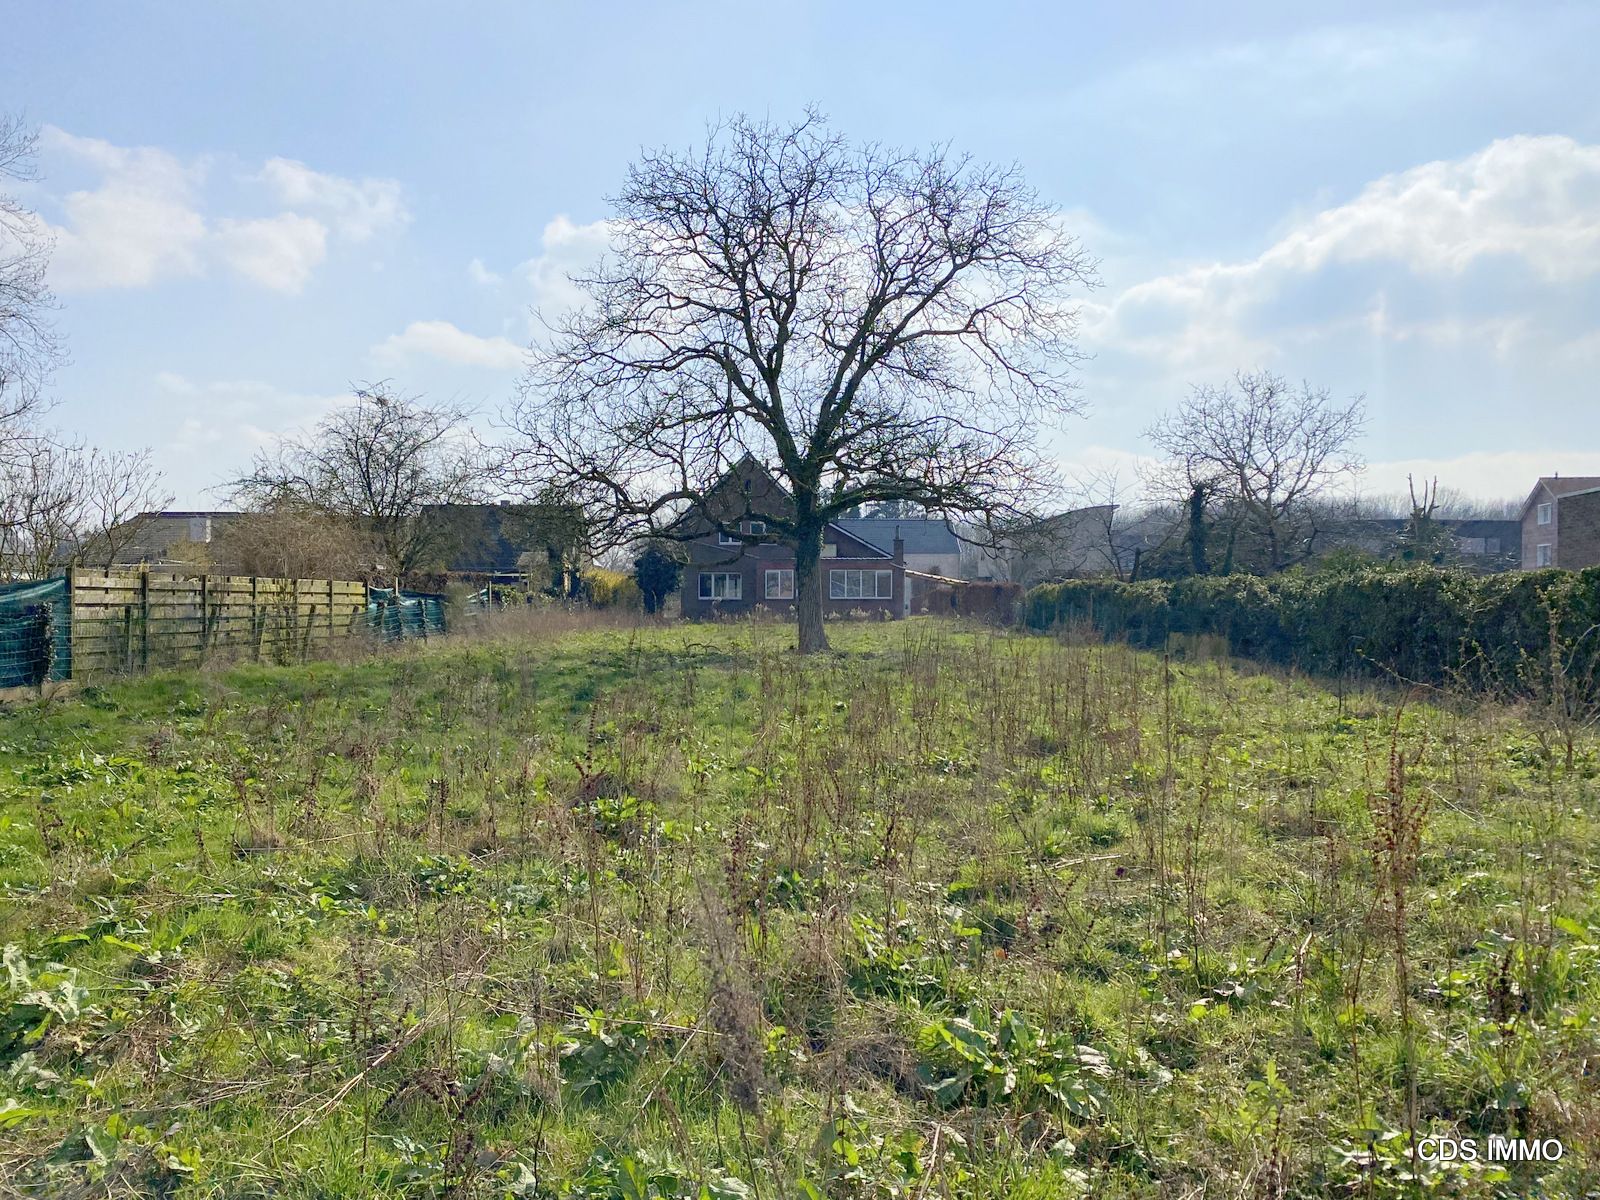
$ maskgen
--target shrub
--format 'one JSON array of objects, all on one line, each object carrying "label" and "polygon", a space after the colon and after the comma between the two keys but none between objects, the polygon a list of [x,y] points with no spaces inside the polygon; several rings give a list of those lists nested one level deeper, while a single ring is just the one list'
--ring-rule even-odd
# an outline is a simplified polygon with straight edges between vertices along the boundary
[{"label": "shrub", "polygon": [[589,601],[596,607],[605,608],[614,607],[636,609],[642,607],[642,596],[637,582],[632,575],[600,568],[591,568],[584,576]]},{"label": "shrub", "polygon": [[1483,576],[1421,565],[1399,571],[1376,567],[1338,573],[1288,574],[1270,578],[1238,575],[1126,584],[1108,580],[1075,580],[1033,588],[1022,608],[1025,623],[1037,629],[1086,624],[1104,636],[1148,647],[1163,646],[1171,634],[1224,636],[1235,654],[1323,674],[1393,675],[1409,681],[1519,690],[1541,682],[1549,669],[1552,644],[1561,647],[1567,677],[1592,681],[1600,664],[1600,567],[1577,572],[1542,571]]}]

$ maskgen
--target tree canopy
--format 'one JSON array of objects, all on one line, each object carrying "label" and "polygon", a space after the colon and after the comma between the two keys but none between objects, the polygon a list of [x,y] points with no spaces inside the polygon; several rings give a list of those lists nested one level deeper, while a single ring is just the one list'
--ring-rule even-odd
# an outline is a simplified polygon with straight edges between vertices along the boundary
[{"label": "tree canopy", "polygon": [[981,165],[942,146],[916,152],[848,142],[814,112],[786,125],[739,116],[710,130],[703,147],[649,152],[633,165],[613,203],[610,252],[597,267],[573,280],[588,302],[554,322],[533,349],[531,366],[508,422],[518,436],[511,463],[529,486],[557,486],[595,513],[618,541],[643,535],[684,536],[676,520],[747,453],[765,465],[790,497],[778,511],[751,513],[795,547],[800,648],[824,648],[818,564],[825,523],[859,506],[902,501],[936,513],[981,515],[1027,510],[1049,480],[1036,441],[1047,425],[1075,411],[1075,293],[1093,282],[1094,263],[1013,167]]}]

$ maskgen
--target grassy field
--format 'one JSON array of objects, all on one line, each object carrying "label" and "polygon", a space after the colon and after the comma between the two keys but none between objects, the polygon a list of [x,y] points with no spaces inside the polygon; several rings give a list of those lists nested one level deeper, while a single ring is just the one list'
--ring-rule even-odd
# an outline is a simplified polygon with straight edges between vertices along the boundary
[{"label": "grassy field", "polygon": [[[0,927],[8,989],[0,1003],[0,1191],[50,1196],[851,1197],[1577,1195],[1600,1186],[1600,755],[1591,733],[1568,734],[1540,713],[1332,689],[1206,658],[1186,661],[921,621],[833,629],[837,654],[799,661],[783,626],[545,629],[405,650],[363,662],[156,676],[0,714]],[[1411,1133],[1560,1139],[1559,1163],[1443,1165],[1412,1159]]]}]

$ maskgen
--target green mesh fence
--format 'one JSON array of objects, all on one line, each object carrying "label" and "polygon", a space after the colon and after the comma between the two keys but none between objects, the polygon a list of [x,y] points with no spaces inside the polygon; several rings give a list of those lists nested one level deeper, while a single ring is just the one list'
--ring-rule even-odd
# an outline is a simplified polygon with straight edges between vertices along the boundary
[{"label": "green mesh fence", "polygon": [[446,628],[443,595],[373,587],[368,589],[368,617],[375,632],[385,641],[398,641],[407,638],[443,635]]},{"label": "green mesh fence", "polygon": [[65,680],[71,675],[71,609],[67,578],[62,577],[43,581],[0,584],[0,688],[37,685],[47,680]]}]

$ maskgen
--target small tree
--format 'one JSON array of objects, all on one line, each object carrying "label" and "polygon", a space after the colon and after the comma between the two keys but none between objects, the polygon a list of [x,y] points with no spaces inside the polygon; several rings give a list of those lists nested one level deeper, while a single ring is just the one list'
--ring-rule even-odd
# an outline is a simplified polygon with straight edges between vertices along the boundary
[{"label": "small tree", "polygon": [[1014,169],[981,166],[939,147],[918,153],[847,144],[812,113],[785,127],[740,116],[713,130],[699,151],[647,153],[631,170],[614,202],[611,253],[596,269],[574,281],[589,300],[540,343],[509,423],[519,437],[509,464],[514,479],[569,492],[617,542],[650,535],[684,540],[700,533],[679,520],[747,453],[767,468],[783,489],[782,502],[751,513],[794,548],[799,649],[824,650],[820,559],[827,522],[865,505],[902,501],[945,516],[1028,512],[1049,477],[1037,453],[1037,437],[1049,422],[1076,410],[1069,373],[1078,358],[1069,293],[1091,282],[1092,264]]},{"label": "small tree", "polygon": [[152,520],[173,498],[162,488],[162,472],[155,466],[150,449],[131,452],[91,450],[82,459],[82,508],[84,523],[80,549],[73,561],[108,570],[134,545]]},{"label": "small tree", "polygon": [[366,546],[362,574],[400,582],[410,573],[428,566],[448,548],[454,531],[435,506],[473,501],[480,496],[485,472],[468,424],[469,414],[458,407],[429,405],[379,384],[356,388],[352,403],[327,416],[310,434],[285,437],[275,450],[257,455],[250,473],[232,484],[231,495],[246,510],[312,512],[346,522]]},{"label": "small tree", "polygon": [[109,570],[142,533],[158,510],[170,502],[149,450],[126,452],[87,449],[46,437],[15,461],[0,464],[0,544],[10,573],[36,579],[66,566],[81,564]]},{"label": "small tree", "polygon": [[1175,411],[1158,420],[1147,433],[1167,460],[1151,480],[1154,492],[1185,507],[1191,563],[1197,570],[1207,567],[1205,548],[1211,505],[1220,506],[1217,522],[1227,535],[1223,573],[1232,569],[1241,537],[1253,539],[1263,569],[1275,572],[1311,556],[1318,531],[1314,502],[1340,477],[1359,471],[1362,463],[1351,447],[1363,429],[1364,411],[1360,396],[1340,405],[1326,391],[1303,383],[1297,390],[1272,372],[1238,373],[1228,385],[1195,387]]},{"label": "small tree", "polygon": [[658,613],[664,605],[667,597],[679,589],[681,578],[681,566],[662,546],[651,544],[634,560],[633,569],[634,577],[640,589],[646,613],[652,615]]}]

